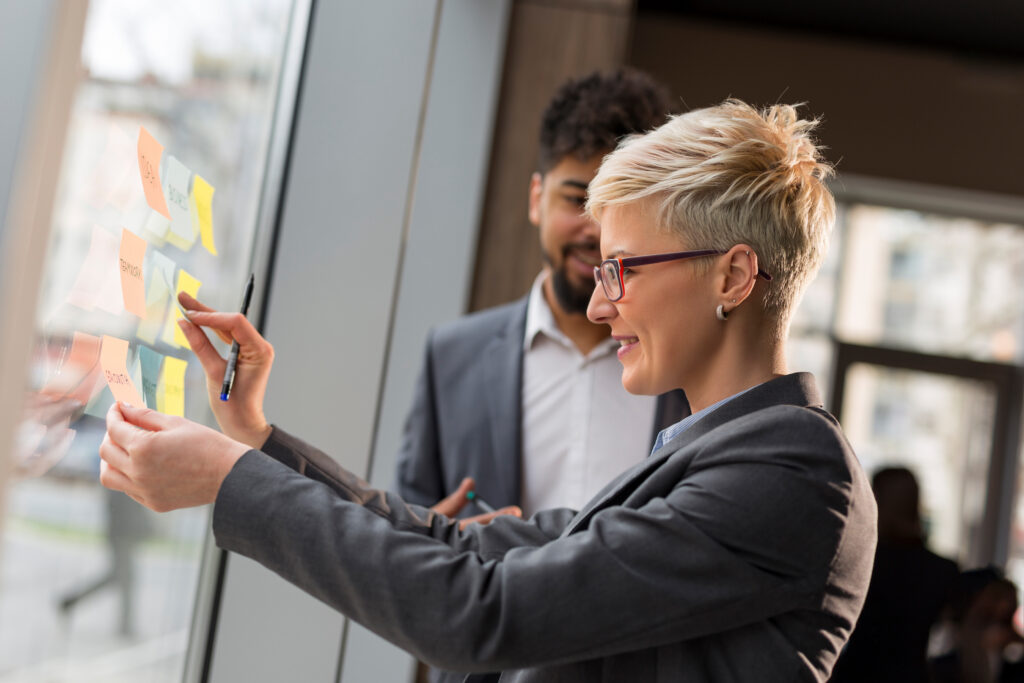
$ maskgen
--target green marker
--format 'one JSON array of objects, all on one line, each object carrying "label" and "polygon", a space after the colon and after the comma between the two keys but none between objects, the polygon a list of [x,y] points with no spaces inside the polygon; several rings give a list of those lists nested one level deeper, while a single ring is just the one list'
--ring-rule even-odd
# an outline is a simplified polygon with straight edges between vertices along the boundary
[{"label": "green marker", "polygon": [[466,495],[467,500],[474,503],[487,513],[493,513],[497,511],[476,494],[475,491],[469,491]]}]

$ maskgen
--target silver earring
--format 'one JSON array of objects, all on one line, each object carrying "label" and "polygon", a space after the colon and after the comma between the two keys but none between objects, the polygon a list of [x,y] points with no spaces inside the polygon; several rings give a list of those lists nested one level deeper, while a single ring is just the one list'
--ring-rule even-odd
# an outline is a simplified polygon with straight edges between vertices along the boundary
[{"label": "silver earring", "polygon": [[716,309],[715,313],[716,317],[719,321],[723,321],[727,320],[728,314],[724,309],[724,304],[719,304]]}]

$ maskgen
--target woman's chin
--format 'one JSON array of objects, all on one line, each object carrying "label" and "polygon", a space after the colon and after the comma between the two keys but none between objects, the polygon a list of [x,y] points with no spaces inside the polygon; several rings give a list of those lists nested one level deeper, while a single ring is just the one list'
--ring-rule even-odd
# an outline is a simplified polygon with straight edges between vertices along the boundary
[{"label": "woman's chin", "polygon": [[636,373],[631,373],[624,370],[622,377],[622,383],[625,390],[631,394],[638,395],[655,395],[661,392],[652,389],[652,383],[646,380],[646,378],[638,377]]}]

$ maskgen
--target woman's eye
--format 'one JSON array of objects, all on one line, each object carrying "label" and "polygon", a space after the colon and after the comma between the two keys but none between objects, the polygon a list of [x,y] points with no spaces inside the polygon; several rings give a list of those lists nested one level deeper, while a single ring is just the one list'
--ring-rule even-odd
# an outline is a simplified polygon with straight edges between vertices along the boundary
[{"label": "woman's eye", "polygon": [[585,195],[563,195],[564,199],[568,202],[579,208],[583,208],[585,206],[587,198]]},{"label": "woman's eye", "polygon": [[633,271],[632,269],[627,267],[623,267],[621,271],[621,273],[623,277],[627,275],[632,273]]}]

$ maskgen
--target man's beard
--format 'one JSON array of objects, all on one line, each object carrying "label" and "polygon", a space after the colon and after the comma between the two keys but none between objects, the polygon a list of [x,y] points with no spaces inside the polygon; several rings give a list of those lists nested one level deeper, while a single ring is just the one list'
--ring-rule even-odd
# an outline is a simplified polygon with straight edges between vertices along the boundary
[{"label": "man's beard", "polygon": [[568,279],[563,260],[563,267],[552,270],[551,276],[554,295],[558,304],[564,312],[575,314],[585,314],[587,310],[593,291],[592,287],[581,290],[573,285]]}]

